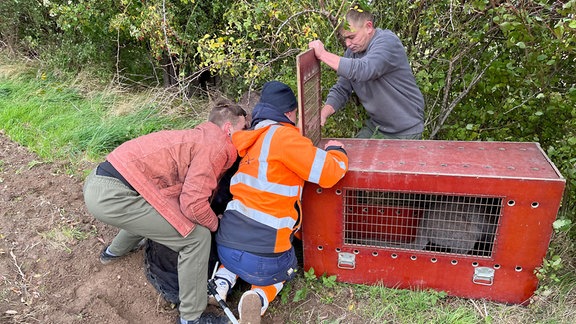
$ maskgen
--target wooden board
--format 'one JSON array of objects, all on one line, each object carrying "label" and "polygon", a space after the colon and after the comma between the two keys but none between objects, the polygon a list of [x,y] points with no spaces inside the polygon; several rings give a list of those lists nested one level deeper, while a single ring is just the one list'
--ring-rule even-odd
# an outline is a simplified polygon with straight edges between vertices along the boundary
[{"label": "wooden board", "polygon": [[322,99],[320,82],[321,78],[320,62],[316,59],[313,48],[298,55],[296,59],[297,67],[298,104],[299,122],[301,133],[310,139],[317,146],[321,139],[320,111],[322,107]]}]

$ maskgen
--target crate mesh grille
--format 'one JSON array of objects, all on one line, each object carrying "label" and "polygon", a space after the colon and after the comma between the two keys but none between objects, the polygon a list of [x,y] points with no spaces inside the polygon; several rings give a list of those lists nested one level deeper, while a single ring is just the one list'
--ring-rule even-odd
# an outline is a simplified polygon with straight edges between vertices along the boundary
[{"label": "crate mesh grille", "polygon": [[498,226],[501,213],[502,198],[447,195],[419,193],[394,192],[374,190],[344,189],[344,243],[370,247],[384,247],[435,252],[491,257],[496,239]]}]

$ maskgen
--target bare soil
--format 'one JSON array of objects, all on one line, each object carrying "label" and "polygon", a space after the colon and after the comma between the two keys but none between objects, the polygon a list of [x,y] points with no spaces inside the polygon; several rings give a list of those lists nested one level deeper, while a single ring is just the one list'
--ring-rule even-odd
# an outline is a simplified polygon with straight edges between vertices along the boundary
[{"label": "bare soil", "polygon": [[[175,323],[179,313],[173,304],[168,303],[147,280],[144,270],[143,252],[134,253],[113,264],[103,266],[98,258],[100,252],[112,239],[118,230],[94,219],[85,209],[82,192],[82,171],[90,170],[95,166],[86,164],[73,171],[67,162],[47,163],[9,139],[0,130],[0,323],[97,323],[101,324],[136,323]],[[315,322],[330,318],[333,322],[366,323],[335,304],[329,305],[318,303],[313,298],[298,304],[283,304],[278,300],[274,301],[263,319],[263,323],[296,323]],[[230,307],[236,312],[233,299]],[[338,296],[344,300],[351,296]]]}]

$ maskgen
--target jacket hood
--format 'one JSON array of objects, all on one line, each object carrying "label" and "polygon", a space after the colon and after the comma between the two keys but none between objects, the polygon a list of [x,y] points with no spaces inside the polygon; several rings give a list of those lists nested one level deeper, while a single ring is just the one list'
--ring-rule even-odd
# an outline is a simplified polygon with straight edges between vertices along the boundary
[{"label": "jacket hood", "polygon": [[264,120],[272,120],[277,122],[281,122],[288,123],[294,125],[287,116],[286,118],[285,112],[280,111],[277,107],[271,104],[263,102],[259,102],[254,108],[252,114],[252,123],[251,125],[253,129],[255,125]]}]

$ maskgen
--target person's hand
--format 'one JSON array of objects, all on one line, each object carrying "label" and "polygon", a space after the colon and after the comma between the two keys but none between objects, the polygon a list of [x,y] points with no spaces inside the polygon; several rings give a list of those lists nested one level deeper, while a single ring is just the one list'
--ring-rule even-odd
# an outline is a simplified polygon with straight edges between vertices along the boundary
[{"label": "person's hand", "polygon": [[343,149],[344,145],[340,141],[334,140],[329,140],[325,145],[324,149],[326,150],[326,149],[331,146],[342,147]]},{"label": "person's hand", "polygon": [[314,49],[314,52],[317,59],[320,59],[321,54],[325,52],[326,51],[323,43],[319,40],[314,40],[309,43],[309,47],[310,49]]},{"label": "person's hand", "polygon": [[309,48],[314,50],[315,57],[319,60],[327,65],[331,68],[336,71],[338,70],[340,59],[341,57],[326,50],[324,44],[319,40],[314,40],[309,43]]},{"label": "person's hand", "polygon": [[328,117],[332,115],[335,111],[333,107],[330,105],[326,105],[322,108],[320,116],[320,122],[321,126],[324,126]]}]

